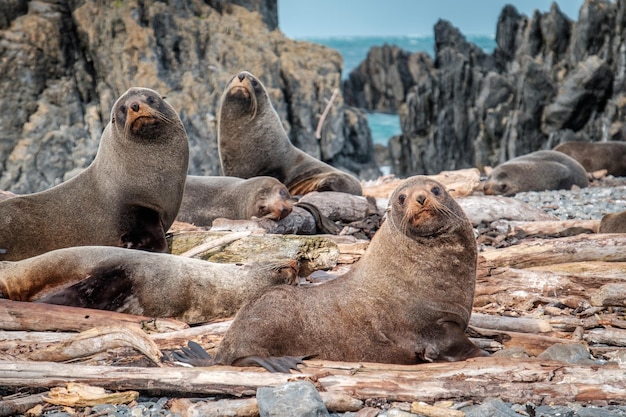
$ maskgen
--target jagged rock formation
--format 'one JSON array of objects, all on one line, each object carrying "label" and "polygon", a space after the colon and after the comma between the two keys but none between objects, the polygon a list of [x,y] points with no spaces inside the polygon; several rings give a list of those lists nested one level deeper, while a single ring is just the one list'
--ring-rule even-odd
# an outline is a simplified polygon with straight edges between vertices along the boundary
[{"label": "jagged rock formation", "polygon": [[512,6],[505,6],[497,23],[496,40],[497,46],[492,54],[486,54],[475,45],[466,41],[463,35],[447,21],[439,21],[435,27],[435,60],[423,53],[410,54],[388,45],[372,49],[364,62],[350,74],[343,87],[347,103],[371,111],[396,112],[400,115],[402,135],[391,139],[389,145],[393,172],[400,176],[419,174],[435,174],[443,170],[498,164],[514,157],[540,149],[548,149],[566,140],[598,141],[623,139],[623,122],[626,106],[626,0],[588,0],[581,7],[578,22],[571,22],[554,3],[548,13],[536,12],[529,18],[521,14]]},{"label": "jagged rock formation", "polygon": [[337,52],[322,46],[288,40],[277,28],[277,0],[193,0],[145,1],[52,0],[42,1],[6,0],[0,18],[0,143],[0,189],[21,193],[39,191],[57,184],[87,166],[95,155],[100,137],[115,99],[131,86],[150,87],[162,93],[180,114],[190,140],[190,174],[219,175],[216,133],[216,114],[221,94],[229,78],[243,69],[253,72],[263,80],[294,144],[316,157],[365,178],[379,175],[373,157],[371,136],[363,113],[344,104],[342,94],[338,96],[324,124],[321,141],[314,137],[318,119],[334,89],[340,88],[341,58]]}]

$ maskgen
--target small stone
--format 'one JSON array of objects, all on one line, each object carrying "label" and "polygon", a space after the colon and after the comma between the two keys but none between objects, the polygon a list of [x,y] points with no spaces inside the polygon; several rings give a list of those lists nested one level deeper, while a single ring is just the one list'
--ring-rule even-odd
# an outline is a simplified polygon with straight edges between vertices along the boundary
[{"label": "small stone", "polygon": [[542,359],[547,359],[560,361],[569,363],[586,365],[584,364],[596,364],[585,345],[579,344],[565,344],[557,343],[544,350],[538,357]]},{"label": "small stone", "polygon": [[287,383],[277,387],[262,387],[257,390],[257,400],[260,417],[308,417],[329,416],[329,413],[319,394],[313,385],[307,381],[297,381]]}]

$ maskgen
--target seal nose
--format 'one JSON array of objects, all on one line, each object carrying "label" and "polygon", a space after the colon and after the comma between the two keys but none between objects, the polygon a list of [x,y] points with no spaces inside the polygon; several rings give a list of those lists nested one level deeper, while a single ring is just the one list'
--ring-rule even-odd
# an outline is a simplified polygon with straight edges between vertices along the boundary
[{"label": "seal nose", "polygon": [[139,111],[140,107],[140,104],[136,101],[135,101],[130,104],[130,108],[135,112]]},{"label": "seal nose", "polygon": [[239,81],[243,81],[245,77],[245,73],[242,72],[238,74],[237,77],[238,77]]},{"label": "seal nose", "polygon": [[426,196],[423,194],[421,193],[416,196],[416,200],[420,205],[424,205],[425,199],[426,201]]}]

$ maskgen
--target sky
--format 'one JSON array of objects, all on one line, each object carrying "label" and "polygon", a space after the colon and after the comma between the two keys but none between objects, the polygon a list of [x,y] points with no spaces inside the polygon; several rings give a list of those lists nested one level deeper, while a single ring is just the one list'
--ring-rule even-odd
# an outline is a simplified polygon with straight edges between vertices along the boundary
[{"label": "sky", "polygon": [[[347,36],[356,36],[433,35],[433,27],[440,18],[447,20],[465,35],[495,35],[497,20],[504,6],[510,4],[516,7],[519,12],[530,17],[536,9],[542,12],[549,12],[553,0],[360,0],[278,0],[279,27],[286,36],[292,39],[318,37]],[[571,20],[578,20],[579,9],[585,0],[556,0],[559,7]]]}]

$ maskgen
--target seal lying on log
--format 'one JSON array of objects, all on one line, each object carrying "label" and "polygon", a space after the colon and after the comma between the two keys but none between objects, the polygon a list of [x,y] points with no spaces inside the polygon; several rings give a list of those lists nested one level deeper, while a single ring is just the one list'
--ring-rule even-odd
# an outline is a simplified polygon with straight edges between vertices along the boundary
[{"label": "seal lying on log", "polygon": [[486,354],[469,340],[465,334],[472,308],[476,274],[477,248],[472,227],[461,208],[440,183],[423,176],[415,176],[401,183],[391,197],[387,218],[373,238],[363,257],[345,274],[331,281],[312,287],[277,286],[269,289],[240,309],[219,347],[214,359],[198,358],[188,360],[195,364],[216,364],[241,366],[260,365],[271,371],[287,371],[309,355],[328,360],[410,364],[438,361],[455,361]]},{"label": "seal lying on log", "polygon": [[174,318],[192,324],[233,316],[241,305],[267,286],[297,282],[297,262],[290,260],[271,262],[243,264],[221,264],[180,256],[105,246],[82,246],[54,250],[38,256],[15,262],[7,261],[0,262],[0,292],[2,297],[17,301],[32,301],[78,307],[92,308],[153,317]]}]

